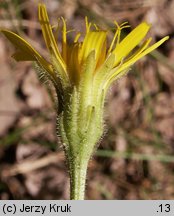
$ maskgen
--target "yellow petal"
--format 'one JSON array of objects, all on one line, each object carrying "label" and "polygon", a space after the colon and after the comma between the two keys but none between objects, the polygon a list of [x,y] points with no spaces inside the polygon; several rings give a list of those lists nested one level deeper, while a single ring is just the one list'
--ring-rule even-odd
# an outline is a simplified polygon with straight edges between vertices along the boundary
[{"label": "yellow petal", "polygon": [[51,66],[36,50],[26,41],[22,38],[16,34],[12,32],[7,30],[1,29],[0,31],[5,35],[10,42],[14,45],[17,50],[17,52],[13,54],[12,58],[13,57],[16,61],[37,61],[39,60],[42,64],[44,68],[48,71],[52,70],[51,67]]},{"label": "yellow petal", "polygon": [[167,40],[169,39],[169,36],[167,36],[165,37],[151,46],[145,50],[140,54],[137,56],[135,56],[137,57],[133,59],[134,61],[134,62],[138,60],[143,57],[157,48]]},{"label": "yellow petal", "polygon": [[[15,47],[16,48],[20,51],[16,52],[18,53],[17,56],[20,56],[21,54],[21,57],[25,56],[24,58],[29,61],[34,61],[36,60],[35,55],[39,56],[39,58],[41,57],[33,47],[27,42],[22,38],[16,34],[10,31],[6,30],[1,30],[1,31],[7,38]],[[22,59],[18,58],[15,60],[19,61]],[[15,54],[14,57],[15,59]]]},{"label": "yellow petal", "polygon": [[150,27],[151,26],[144,22],[139,25],[132,31],[118,44],[113,52],[115,55],[116,56],[115,65],[118,65],[120,61],[128,55],[142,40],[146,35],[149,30]]},{"label": "yellow petal", "polygon": [[67,34],[66,22],[64,18],[62,17],[63,26],[62,33],[62,56],[65,62],[67,62],[67,38],[66,34]]},{"label": "yellow petal", "polygon": [[84,61],[93,50],[95,51],[95,55],[96,65],[103,51],[102,48],[103,48],[105,43],[106,43],[106,39],[107,33],[104,31],[91,31],[86,34],[80,53],[79,56],[80,63],[81,62],[83,63]]},{"label": "yellow petal", "polygon": [[81,69],[79,64],[78,57],[78,53],[80,48],[80,44],[78,43],[74,43],[72,46],[68,47],[67,51],[68,53],[68,59],[67,63],[69,71],[69,75],[71,80],[74,84],[78,84],[79,83],[80,75],[80,69]]},{"label": "yellow petal", "polygon": [[106,44],[107,41],[106,40],[103,42],[103,46],[101,48],[101,52],[99,56],[96,68],[100,67],[105,61],[106,59],[107,43]]},{"label": "yellow petal", "polygon": [[110,79],[111,80],[117,78],[118,75],[123,71],[128,68],[141,58],[143,57],[152,51],[157,48],[163,43],[170,38],[168,37],[170,36],[167,36],[165,37],[145,50],[142,52],[136,55],[135,56],[124,63],[119,67],[116,69],[114,70],[113,68],[113,73]]},{"label": "yellow petal", "polygon": [[153,38],[150,38],[145,41],[144,42],[128,59],[126,59],[125,63],[126,62],[131,59],[137,56],[141,53],[147,48],[150,43],[152,39]]},{"label": "yellow petal", "polygon": [[39,21],[41,25],[42,31],[46,45],[51,54],[55,55],[54,56],[57,60],[64,71],[65,71],[65,65],[61,56],[57,45],[52,31],[51,25],[50,25],[48,16],[45,5],[43,4],[39,4]]}]

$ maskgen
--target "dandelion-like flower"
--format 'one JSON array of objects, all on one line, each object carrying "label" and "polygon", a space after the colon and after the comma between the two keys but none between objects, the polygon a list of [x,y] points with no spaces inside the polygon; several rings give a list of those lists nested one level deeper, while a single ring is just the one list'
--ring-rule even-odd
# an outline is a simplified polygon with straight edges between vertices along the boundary
[{"label": "dandelion-like flower", "polygon": [[[156,43],[150,46],[151,37],[141,43],[150,29],[150,25],[144,22],[139,25],[127,35],[124,39],[120,41],[121,30],[130,26],[126,23],[119,25],[115,21],[116,31],[109,47],[107,41],[108,31],[103,30],[89,22],[85,17],[86,29],[86,33],[82,42],[81,37],[81,33],[76,34],[73,42],[68,42],[67,37],[68,32],[66,22],[63,18],[59,19],[57,27],[55,32],[50,24],[45,5],[40,3],[38,9],[39,15],[39,20],[46,45],[51,58],[47,60],[40,54],[27,42],[22,38],[16,34],[7,30],[1,29],[1,31],[13,44],[18,49],[12,56],[17,61],[34,61],[37,65],[37,69],[52,82],[56,90],[59,104],[57,112],[58,114],[58,122],[59,130],[67,159],[70,175],[71,195],[71,199],[84,199],[84,193],[87,167],[90,158],[103,133],[103,115],[105,98],[107,91],[114,81],[124,75],[135,62],[155,49],[169,38],[168,35]],[[60,30],[60,21],[62,21],[62,35],[61,50],[59,49],[56,37]]]}]

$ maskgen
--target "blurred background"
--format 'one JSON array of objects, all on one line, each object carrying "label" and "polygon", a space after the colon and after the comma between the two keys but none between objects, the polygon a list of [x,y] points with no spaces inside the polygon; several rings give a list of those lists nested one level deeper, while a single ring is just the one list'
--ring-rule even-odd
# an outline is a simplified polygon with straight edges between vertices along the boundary
[{"label": "blurred background", "polygon": [[[113,21],[116,20],[120,24],[128,20],[132,28],[144,21],[151,23],[152,27],[149,34],[153,39],[153,43],[166,35],[170,35],[170,40],[163,44],[160,48],[138,62],[127,75],[116,82],[108,93],[106,104],[106,120],[105,133],[89,167],[88,172],[86,199],[97,199],[101,200],[116,199],[174,199],[174,48],[174,42],[173,38],[174,30],[173,14],[174,8],[174,0],[63,0],[38,1],[34,0],[0,0],[0,28],[10,29],[24,37],[28,41],[46,57],[47,53],[38,22],[37,3],[44,2],[47,6],[52,25],[57,24],[57,17],[66,17],[69,29],[84,31],[84,16],[88,16],[89,20],[110,31],[110,39],[113,35]],[[0,34],[0,169],[0,199],[69,199],[69,181],[62,147],[56,136],[56,116],[54,107],[54,93],[46,91],[48,87],[40,82],[30,62],[17,63],[10,57],[14,50],[13,46]],[[127,33],[131,30],[126,29]]]}]

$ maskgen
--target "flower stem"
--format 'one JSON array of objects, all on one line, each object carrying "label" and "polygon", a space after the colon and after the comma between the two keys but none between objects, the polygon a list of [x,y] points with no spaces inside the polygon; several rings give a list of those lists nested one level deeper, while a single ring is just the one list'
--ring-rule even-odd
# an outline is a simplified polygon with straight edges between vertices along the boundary
[{"label": "flower stem", "polygon": [[70,167],[70,199],[73,200],[84,200],[85,192],[86,178],[88,162],[87,162],[83,160],[78,160],[76,157],[76,161],[75,159],[73,167]]}]

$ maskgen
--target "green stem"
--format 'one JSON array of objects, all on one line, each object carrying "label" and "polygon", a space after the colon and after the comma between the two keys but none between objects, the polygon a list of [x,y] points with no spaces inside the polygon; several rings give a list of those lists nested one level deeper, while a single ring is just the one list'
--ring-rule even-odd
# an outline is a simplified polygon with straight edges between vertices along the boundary
[{"label": "green stem", "polygon": [[85,192],[86,178],[88,162],[84,161],[84,159],[82,160],[78,160],[77,157],[74,161],[74,167],[70,167],[70,199],[73,200],[84,200]]}]

